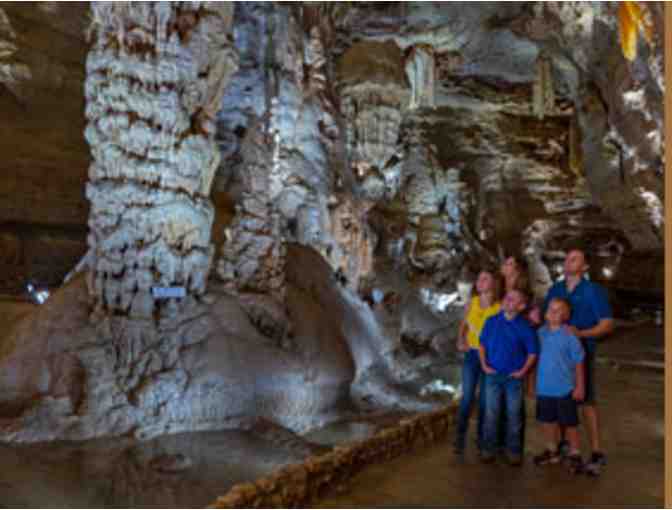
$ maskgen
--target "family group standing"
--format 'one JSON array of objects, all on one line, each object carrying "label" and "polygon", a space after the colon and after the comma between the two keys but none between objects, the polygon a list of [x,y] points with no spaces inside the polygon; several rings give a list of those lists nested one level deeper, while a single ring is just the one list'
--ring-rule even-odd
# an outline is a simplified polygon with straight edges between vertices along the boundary
[{"label": "family group standing", "polygon": [[[547,443],[546,449],[534,458],[535,464],[542,465],[566,460],[570,471],[598,475],[607,459],[601,449],[596,402],[594,359],[598,339],[608,334],[613,328],[612,314],[604,288],[586,278],[588,267],[586,253],[579,248],[568,251],[564,264],[564,279],[554,283],[540,307],[532,301],[524,263],[514,257],[507,258],[498,271],[491,268],[482,269],[477,278],[474,295],[468,305],[458,333],[458,349],[465,353],[463,368],[463,395],[459,410],[455,452],[461,455],[465,450],[469,419],[478,392],[477,446],[483,462],[493,462],[499,452],[504,453],[510,465],[520,465],[523,461],[525,429],[525,392],[537,397],[536,416],[542,427]],[[578,407],[583,408],[583,418],[591,446],[591,455],[585,464],[580,452]]]}]

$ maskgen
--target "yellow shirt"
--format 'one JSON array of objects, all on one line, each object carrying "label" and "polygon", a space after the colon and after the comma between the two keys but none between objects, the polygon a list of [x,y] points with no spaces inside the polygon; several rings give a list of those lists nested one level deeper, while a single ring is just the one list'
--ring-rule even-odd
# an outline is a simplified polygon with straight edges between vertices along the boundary
[{"label": "yellow shirt", "polygon": [[480,334],[484,326],[486,320],[490,317],[497,314],[500,310],[500,303],[497,302],[485,309],[481,308],[479,296],[477,295],[472,298],[468,314],[466,320],[468,327],[467,337],[469,346],[472,349],[479,349],[480,345]]}]

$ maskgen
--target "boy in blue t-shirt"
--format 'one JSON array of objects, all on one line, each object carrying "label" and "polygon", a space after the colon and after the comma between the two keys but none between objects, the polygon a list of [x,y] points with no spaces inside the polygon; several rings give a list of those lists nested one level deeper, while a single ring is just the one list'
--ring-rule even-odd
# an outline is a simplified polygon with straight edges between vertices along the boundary
[{"label": "boy in blue t-shirt", "polygon": [[521,410],[523,395],[523,380],[534,363],[538,351],[536,335],[529,323],[520,313],[526,308],[527,296],[521,290],[509,290],[502,301],[500,313],[489,318],[484,325],[480,338],[480,356],[482,369],[485,373],[485,389],[486,393],[485,416],[483,426],[484,444],[481,458],[483,462],[494,462],[494,452],[497,442],[502,394],[505,398],[507,415],[506,438],[507,456],[510,464],[518,467],[522,462],[521,426]]},{"label": "boy in blue t-shirt", "polygon": [[555,298],[550,301],[546,314],[546,324],[539,331],[540,354],[537,369],[536,383],[537,403],[537,420],[541,423],[548,445],[545,451],[534,458],[535,464],[540,465],[560,462],[562,453],[554,449],[560,437],[560,425],[564,428],[566,437],[570,446],[569,462],[570,472],[577,473],[583,470],[578,429],[578,408],[577,403],[585,398],[584,364],[584,351],[580,342],[565,326],[570,316],[570,305],[565,299]]}]

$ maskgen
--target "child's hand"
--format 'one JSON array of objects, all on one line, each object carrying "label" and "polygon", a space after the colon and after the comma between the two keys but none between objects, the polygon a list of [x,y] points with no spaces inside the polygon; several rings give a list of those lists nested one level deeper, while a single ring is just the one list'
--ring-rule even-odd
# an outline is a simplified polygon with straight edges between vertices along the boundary
[{"label": "child's hand", "polygon": [[578,386],[573,390],[572,394],[572,398],[576,401],[583,401],[585,397],[585,391],[584,387],[578,387]]},{"label": "child's hand", "polygon": [[510,377],[512,377],[516,379],[521,379],[525,376],[525,372],[522,370],[517,370],[519,371],[512,372],[510,375]]},{"label": "child's hand", "polygon": [[486,364],[483,364],[482,366],[482,370],[487,374],[492,375],[492,374],[496,374],[496,370],[495,370]]}]

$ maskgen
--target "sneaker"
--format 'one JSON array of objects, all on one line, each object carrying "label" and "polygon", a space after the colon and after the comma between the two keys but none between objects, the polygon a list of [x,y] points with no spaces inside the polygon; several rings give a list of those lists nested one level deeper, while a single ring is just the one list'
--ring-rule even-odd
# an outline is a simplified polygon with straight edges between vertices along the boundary
[{"label": "sneaker", "polygon": [[557,449],[557,453],[560,457],[565,458],[569,456],[570,448],[569,442],[567,440],[563,439],[562,440],[558,442]]},{"label": "sneaker", "polygon": [[567,456],[567,461],[570,474],[581,474],[584,470],[584,465],[582,457],[578,454]]},{"label": "sneaker", "polygon": [[585,465],[585,471],[588,475],[593,476],[600,476],[602,469],[602,467],[606,465],[606,458],[604,454],[600,452],[594,452],[591,456],[589,461]]},{"label": "sneaker", "polygon": [[533,459],[534,464],[538,466],[542,466],[548,464],[555,464],[559,463],[561,459],[561,455],[557,452],[553,452],[547,448],[542,454],[536,455]]},{"label": "sneaker", "polygon": [[522,457],[520,454],[516,454],[508,453],[506,456],[509,465],[517,467],[522,465]]}]

